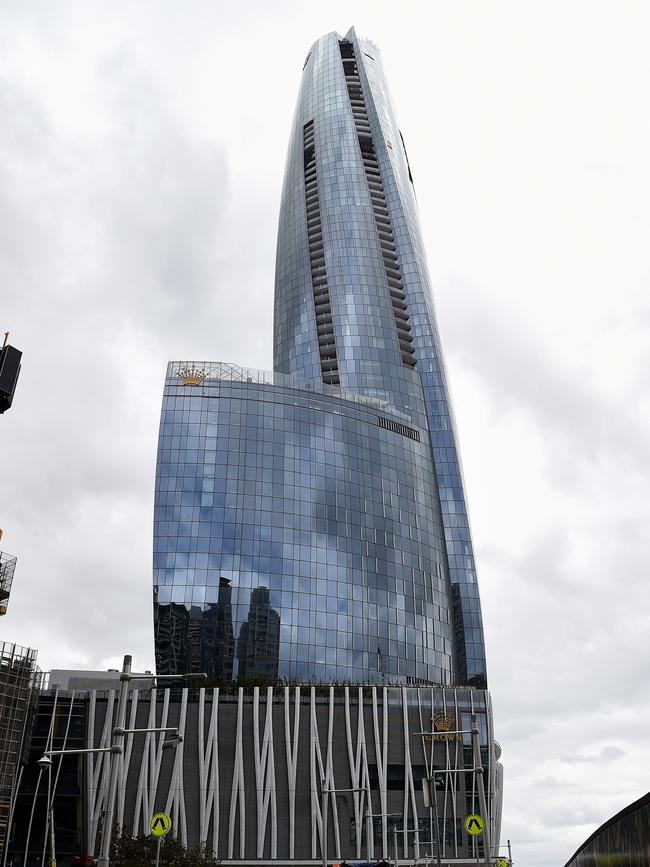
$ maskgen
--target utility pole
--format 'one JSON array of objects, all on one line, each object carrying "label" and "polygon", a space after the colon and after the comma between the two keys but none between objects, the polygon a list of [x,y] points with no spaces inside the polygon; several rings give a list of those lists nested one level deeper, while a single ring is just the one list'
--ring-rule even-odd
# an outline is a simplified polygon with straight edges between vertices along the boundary
[{"label": "utility pole", "polygon": [[[401,817],[403,821],[403,813],[374,813],[366,812],[366,820],[370,823],[371,818],[384,818],[392,820],[393,841],[394,845],[395,865],[399,864],[398,863],[397,836],[397,819]],[[368,823],[368,829],[370,826]]]},{"label": "utility pole", "polygon": [[394,854],[394,861],[395,867],[399,867],[398,856],[397,833],[397,823],[396,819],[393,823],[393,832]]},{"label": "utility pole", "polygon": [[[104,822],[100,857],[97,862],[98,867],[109,867],[110,861],[110,851],[114,813],[114,809],[118,778],[120,759],[112,755],[110,763],[110,777],[108,799]],[[120,676],[120,691],[117,714],[117,728],[123,731],[120,734],[112,733],[112,746],[122,746],[124,736],[123,732],[125,727],[127,700],[132,661],[131,655],[124,655],[122,672]]]},{"label": "utility pole", "polygon": [[435,833],[436,855],[436,861],[437,867],[441,867],[440,829],[437,802],[437,783],[440,778],[436,776],[435,772],[433,772],[433,786],[432,797],[435,819]]},{"label": "utility pole", "polygon": [[321,779],[321,800],[322,834],[321,845],[322,863],[322,867],[327,867],[327,835],[328,831],[327,822],[327,779]]},{"label": "utility pole", "polygon": [[490,823],[487,808],[483,778],[483,771],[480,747],[479,732],[476,714],[471,714],[471,732],[473,748],[474,768],[477,783],[479,804],[481,813],[484,823],[484,861],[487,866],[491,863]]},{"label": "utility pole", "polygon": [[159,728],[125,729],[126,714],[129,685],[132,680],[177,680],[191,678],[206,680],[208,676],[204,673],[192,673],[168,675],[131,675],[132,655],[125,655],[120,680],[121,685],[118,705],[116,725],[113,729],[111,747],[105,750],[89,750],[84,752],[97,752],[106,751],[110,753],[109,791],[101,844],[101,853],[97,861],[97,867],[110,867],[110,854],[118,777],[125,735],[136,732],[175,731],[176,735],[171,738],[162,745],[162,749],[174,749],[182,743],[182,737],[176,728]]},{"label": "utility pole", "polygon": [[327,788],[327,779],[321,779],[321,813],[323,824],[323,833],[321,841],[322,867],[327,867],[328,828],[327,827],[327,795],[330,794],[334,795],[342,793],[349,793],[362,792],[367,791],[363,788]]}]

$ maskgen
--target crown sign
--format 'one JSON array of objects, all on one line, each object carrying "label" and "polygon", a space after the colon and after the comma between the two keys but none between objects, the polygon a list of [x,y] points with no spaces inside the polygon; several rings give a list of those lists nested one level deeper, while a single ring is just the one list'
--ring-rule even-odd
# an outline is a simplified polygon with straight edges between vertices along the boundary
[{"label": "crown sign", "polygon": [[184,385],[201,385],[206,376],[206,371],[193,365],[192,366],[179,369],[177,372],[177,376],[181,379]]},{"label": "crown sign", "polygon": [[434,733],[431,737],[432,740],[441,741],[458,740],[461,738],[457,733],[450,731],[455,722],[454,717],[449,717],[444,714],[436,714],[431,719],[433,726]]}]

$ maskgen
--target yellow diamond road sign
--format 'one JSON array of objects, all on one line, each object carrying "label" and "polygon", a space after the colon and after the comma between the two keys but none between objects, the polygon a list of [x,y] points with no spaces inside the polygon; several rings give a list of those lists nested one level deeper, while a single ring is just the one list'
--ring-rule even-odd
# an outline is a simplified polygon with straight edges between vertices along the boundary
[{"label": "yellow diamond road sign", "polygon": [[465,820],[464,826],[467,833],[473,836],[480,835],[484,829],[484,821],[480,815],[468,815]]},{"label": "yellow diamond road sign", "polygon": [[157,837],[163,837],[171,830],[171,820],[169,816],[162,812],[154,814],[150,822],[150,829],[152,834]]},{"label": "yellow diamond road sign", "polygon": [[497,858],[496,863],[496,867],[509,867],[509,863],[507,859],[503,858]]}]

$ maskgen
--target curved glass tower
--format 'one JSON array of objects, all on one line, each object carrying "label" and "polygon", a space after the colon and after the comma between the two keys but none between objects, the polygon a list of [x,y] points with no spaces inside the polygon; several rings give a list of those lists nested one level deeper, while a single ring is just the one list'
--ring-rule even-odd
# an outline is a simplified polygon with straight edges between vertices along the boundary
[{"label": "curved glass tower", "polygon": [[280,214],[276,268],[273,374],[208,362],[174,362],[168,365],[157,463],[154,556],[154,601],[158,671],[204,670],[228,680],[245,678],[424,682],[487,685],[479,596],[454,426],[408,158],[390,100],[377,48],[351,31],[343,38],[332,32],[316,42],[307,56],[289,147]]}]

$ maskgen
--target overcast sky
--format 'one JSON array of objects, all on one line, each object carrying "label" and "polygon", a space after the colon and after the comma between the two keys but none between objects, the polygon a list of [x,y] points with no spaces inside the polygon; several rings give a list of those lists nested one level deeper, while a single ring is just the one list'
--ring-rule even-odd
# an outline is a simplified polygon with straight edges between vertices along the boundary
[{"label": "overcast sky", "polygon": [[20,557],[8,614],[2,621],[0,638],[38,648],[41,667],[107,668],[132,652],[137,670],[153,667],[151,591],[152,508],[157,432],[165,366],[169,359],[223,360],[266,369],[272,365],[272,314],[275,237],[286,146],[305,54],[320,34],[353,26],[380,45],[412,166],[455,403],[484,608],[490,682],[506,776],[503,832],[520,867],[560,866],[600,823],[649,788],[650,487],[650,159],[650,8],[646,2],[349,2],[38,2],[0,0],[0,327],[25,354],[14,407],[0,419],[2,549]]}]

